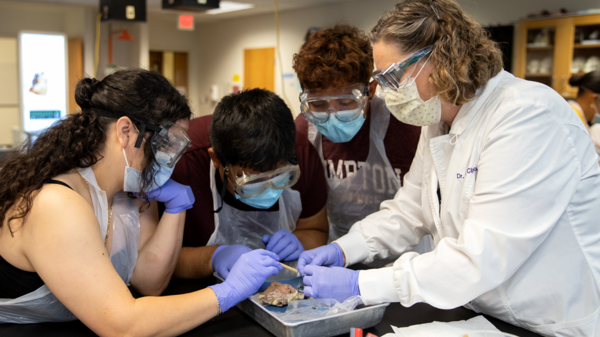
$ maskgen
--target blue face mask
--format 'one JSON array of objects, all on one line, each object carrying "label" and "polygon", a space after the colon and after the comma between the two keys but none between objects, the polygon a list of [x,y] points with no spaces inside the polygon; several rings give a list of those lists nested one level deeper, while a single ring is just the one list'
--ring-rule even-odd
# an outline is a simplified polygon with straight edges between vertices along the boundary
[{"label": "blue face mask", "polygon": [[[140,171],[129,166],[126,155],[123,148],[123,152],[126,160],[126,166],[125,170],[124,183],[123,191],[128,192],[132,192],[139,193],[141,190],[141,184],[142,180]],[[156,176],[144,190],[145,193],[152,191],[164,185],[170,178],[174,170],[174,165],[171,169],[167,166],[162,166],[157,163],[154,163],[154,168]]]},{"label": "blue face mask", "polygon": [[250,198],[244,198],[240,197],[237,193],[234,193],[236,199],[254,208],[261,209],[269,209],[277,202],[283,191],[284,190],[275,190],[271,188],[267,188],[264,192],[254,197]]},{"label": "blue face mask", "polygon": [[336,117],[334,115],[330,115],[328,120],[324,123],[319,124],[315,124],[319,132],[320,132],[326,137],[330,140],[335,143],[344,143],[350,141],[358,132],[361,128],[364,123],[365,119],[364,114],[354,120],[349,122],[345,122],[341,121]]}]

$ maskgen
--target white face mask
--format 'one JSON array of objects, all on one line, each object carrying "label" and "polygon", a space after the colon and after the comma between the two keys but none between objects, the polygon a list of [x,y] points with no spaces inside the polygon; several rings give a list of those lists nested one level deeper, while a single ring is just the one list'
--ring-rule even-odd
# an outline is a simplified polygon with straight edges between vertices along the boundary
[{"label": "white face mask", "polygon": [[[141,189],[142,180],[140,171],[129,166],[124,148],[123,149],[123,153],[125,157],[126,165],[125,170],[123,191],[128,192],[132,192],[139,193]],[[167,166],[161,166],[156,163],[154,164],[155,168],[156,176],[144,190],[146,194],[147,193],[156,189],[160,187],[166,183],[170,178],[174,169],[174,165],[171,169]]]},{"label": "white face mask", "polygon": [[441,118],[441,102],[438,95],[425,102],[420,97],[415,80],[419,75],[429,60],[429,57],[415,78],[408,79],[407,84],[397,90],[385,90],[385,98],[386,106],[395,117],[400,121],[406,124],[417,126],[426,126],[435,124],[440,122]]}]

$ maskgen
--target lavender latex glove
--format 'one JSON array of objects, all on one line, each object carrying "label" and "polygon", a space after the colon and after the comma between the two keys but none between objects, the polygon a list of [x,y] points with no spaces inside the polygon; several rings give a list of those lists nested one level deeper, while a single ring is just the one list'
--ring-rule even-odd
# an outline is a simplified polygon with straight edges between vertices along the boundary
[{"label": "lavender latex glove", "polygon": [[224,279],[226,279],[235,263],[237,262],[240,256],[253,250],[245,246],[241,245],[225,245],[217,248],[214,253],[212,259],[212,266],[215,271]]},{"label": "lavender latex glove", "polygon": [[226,282],[208,287],[214,291],[218,299],[222,312],[226,311],[238,303],[256,293],[269,276],[275,275],[284,267],[278,262],[279,258],[275,253],[260,249],[243,254],[234,265],[225,281]]},{"label": "lavender latex glove", "polygon": [[327,245],[303,252],[300,256],[298,260],[298,269],[301,274],[304,274],[304,269],[306,265],[325,266],[331,266],[344,267],[344,259],[342,251],[340,247],[336,244],[331,243]]},{"label": "lavender latex glove", "polygon": [[338,267],[324,267],[311,265],[307,265],[304,269],[305,275],[303,281],[305,286],[304,291],[305,295],[310,297],[321,298],[333,298],[340,302],[352,296],[360,295],[360,291],[358,285],[359,271]]},{"label": "lavender latex glove", "polygon": [[268,235],[263,236],[262,241],[266,246],[266,250],[271,251],[276,254],[284,261],[293,261],[297,260],[302,252],[304,252],[304,248],[296,236],[290,232],[285,230],[280,230],[275,232],[272,237]]},{"label": "lavender latex glove", "polygon": [[[164,185],[154,190],[147,193],[148,201],[156,200],[165,204],[165,213],[176,214],[193,207],[195,200],[191,187],[177,183],[170,178]],[[140,197],[138,193],[134,193],[139,199]]]}]

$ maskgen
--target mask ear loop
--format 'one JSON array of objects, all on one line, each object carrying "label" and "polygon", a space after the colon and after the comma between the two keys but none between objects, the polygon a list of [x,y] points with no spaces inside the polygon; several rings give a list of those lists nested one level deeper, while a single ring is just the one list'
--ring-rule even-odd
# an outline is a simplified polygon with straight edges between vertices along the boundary
[{"label": "mask ear loop", "polygon": [[455,134],[450,140],[450,144],[453,145],[455,145],[457,142],[458,138],[458,134]]},{"label": "mask ear loop", "polygon": [[[406,83],[405,85],[400,85],[398,89],[398,90],[407,86],[415,82],[418,77],[428,62],[431,57],[433,53],[431,51],[426,61],[421,68],[417,74],[414,78],[412,77],[407,78]],[[410,74],[414,73],[414,69],[413,72]],[[412,80],[412,82],[408,83]]]},{"label": "mask ear loop", "polygon": [[414,77],[413,81],[415,81],[418,77],[424,68],[427,64],[431,57],[433,53],[431,52],[429,55],[429,56],[426,61],[421,68],[418,73],[417,76]]},{"label": "mask ear loop", "polygon": [[210,211],[214,214],[219,213],[222,209],[224,205],[224,199],[227,189],[228,182],[229,180],[228,176],[229,168],[226,166],[224,170],[224,174],[223,185],[221,191],[220,190],[221,206],[216,210],[215,210]]},{"label": "mask ear loop", "polygon": [[125,159],[127,167],[130,167],[128,163],[128,161],[126,155],[125,150],[123,147],[122,149]]}]

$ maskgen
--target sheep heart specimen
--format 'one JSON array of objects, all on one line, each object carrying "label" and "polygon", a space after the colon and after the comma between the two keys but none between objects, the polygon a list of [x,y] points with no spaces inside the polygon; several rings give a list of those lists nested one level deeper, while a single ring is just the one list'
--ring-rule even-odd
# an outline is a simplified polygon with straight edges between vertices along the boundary
[{"label": "sheep heart specimen", "polygon": [[297,290],[293,287],[291,285],[278,283],[279,282],[272,282],[268,287],[258,298],[260,303],[268,305],[276,306],[280,307],[288,305],[288,302],[296,300],[299,298],[299,294]]}]

